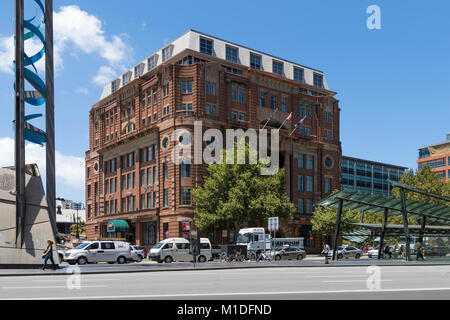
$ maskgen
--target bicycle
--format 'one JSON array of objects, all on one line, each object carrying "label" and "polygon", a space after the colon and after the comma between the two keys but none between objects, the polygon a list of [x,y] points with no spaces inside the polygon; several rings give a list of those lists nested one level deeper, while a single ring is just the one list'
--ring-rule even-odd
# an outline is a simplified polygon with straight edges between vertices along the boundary
[{"label": "bicycle", "polygon": [[269,251],[261,251],[256,260],[258,262],[262,260],[270,262],[273,260],[273,256],[271,252]]},{"label": "bicycle", "polygon": [[222,262],[229,262],[229,258],[227,254],[228,253],[222,252],[219,255],[219,260]]}]

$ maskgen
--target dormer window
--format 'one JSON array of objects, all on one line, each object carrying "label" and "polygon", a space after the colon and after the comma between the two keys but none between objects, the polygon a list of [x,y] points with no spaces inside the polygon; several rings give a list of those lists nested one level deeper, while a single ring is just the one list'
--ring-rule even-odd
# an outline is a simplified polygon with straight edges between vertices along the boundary
[{"label": "dormer window", "polygon": [[283,63],[279,61],[273,60],[273,73],[278,74],[282,76],[283,76]]},{"label": "dormer window", "polygon": [[120,84],[120,80],[118,79],[111,82],[111,89],[112,93],[113,93],[119,89]]},{"label": "dormer window", "polygon": [[140,77],[143,73],[144,69],[144,64],[142,63],[138,65],[134,68],[135,78],[136,78]]},{"label": "dormer window", "polygon": [[294,80],[300,82],[300,83],[304,83],[304,69],[296,67],[294,67]]},{"label": "dormer window", "polygon": [[124,86],[125,85],[130,81],[130,74],[132,73],[128,72],[126,73],[122,76],[122,80]]},{"label": "dormer window", "polygon": [[323,75],[315,73],[314,74],[314,87],[321,88],[323,88]]},{"label": "dormer window", "polygon": [[157,58],[158,56],[156,54],[154,55],[148,59],[148,67],[147,71],[151,71],[152,70],[156,67],[157,63]]},{"label": "dormer window", "polygon": [[162,51],[162,61],[165,62],[170,59],[171,55],[171,46],[169,46],[165,47]]},{"label": "dormer window", "polygon": [[211,56],[213,55],[213,42],[212,40],[201,37],[200,40],[200,52]]},{"label": "dormer window", "polygon": [[234,63],[238,63],[238,49],[234,47],[228,46],[227,44],[226,49],[226,60]]}]

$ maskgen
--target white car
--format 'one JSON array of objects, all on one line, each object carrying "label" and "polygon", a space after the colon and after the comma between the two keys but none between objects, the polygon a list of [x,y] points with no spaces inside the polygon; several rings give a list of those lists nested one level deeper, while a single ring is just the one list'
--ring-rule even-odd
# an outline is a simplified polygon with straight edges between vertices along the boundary
[{"label": "white car", "polygon": [[[156,261],[159,263],[166,262],[164,263],[180,262],[182,261],[189,262],[193,260],[193,256],[189,253],[190,243],[188,240],[181,238],[170,238],[162,241],[151,249],[149,253],[149,260]],[[203,263],[212,259],[212,255],[211,244],[208,238],[200,238],[200,255],[197,256],[197,260],[199,263]]]},{"label": "white car", "polygon": [[129,247],[131,248],[132,260],[132,261],[140,263],[144,258],[145,254],[143,250],[136,246],[132,245]]},{"label": "white car", "polygon": [[81,244],[74,249],[66,251],[64,255],[64,261],[65,261],[72,265],[76,264],[83,265],[90,263],[107,262],[111,264],[116,263],[123,264],[129,261],[132,261],[132,251],[128,243],[120,241],[89,241]]},{"label": "white car", "polygon": [[[378,249],[379,251],[378,247],[374,247],[376,248],[373,248],[367,252],[368,258],[378,258]],[[381,253],[382,255],[383,257],[383,249]]]}]

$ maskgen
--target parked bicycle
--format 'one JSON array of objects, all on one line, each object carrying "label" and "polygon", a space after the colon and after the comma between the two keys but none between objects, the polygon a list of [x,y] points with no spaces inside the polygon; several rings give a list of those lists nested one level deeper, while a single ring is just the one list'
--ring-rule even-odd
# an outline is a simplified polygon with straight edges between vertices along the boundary
[{"label": "parked bicycle", "polygon": [[269,262],[273,260],[273,254],[269,251],[261,251],[257,257],[256,260],[256,262],[263,261],[269,261]]}]

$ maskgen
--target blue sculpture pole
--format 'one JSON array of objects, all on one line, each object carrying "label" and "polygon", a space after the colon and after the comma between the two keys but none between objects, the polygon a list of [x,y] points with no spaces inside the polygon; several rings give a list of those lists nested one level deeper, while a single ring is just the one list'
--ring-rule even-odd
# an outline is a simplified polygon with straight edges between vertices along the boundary
[{"label": "blue sculpture pole", "polygon": [[54,235],[57,233],[56,224],[56,193],[55,170],[55,144],[54,121],[54,79],[53,36],[53,0],[45,0],[45,30],[46,74],[46,155],[46,193],[49,213]]},{"label": "blue sculpture pole", "polygon": [[23,243],[23,236],[25,220],[25,121],[24,98],[24,0],[15,0],[15,18],[16,22],[15,31],[15,65],[16,69],[15,78],[15,121],[16,125],[15,132],[15,157],[16,179],[16,248],[21,248]]},{"label": "blue sculpture pole", "polygon": [[[45,9],[42,0],[34,0],[42,12],[43,18],[42,22],[37,26],[32,23],[35,17],[29,20],[24,20],[24,0],[15,0],[15,16],[16,20],[15,39],[15,66],[16,70],[15,87],[15,156],[16,178],[16,247],[21,249],[23,245],[26,210],[25,187],[25,140],[42,145],[46,142],[46,193],[50,218],[54,235],[56,235],[56,195],[55,172],[55,149],[54,126],[54,79],[53,36],[53,0],[45,0]],[[46,132],[34,126],[27,121],[43,116],[41,114],[32,114],[25,116],[25,102],[34,106],[40,106],[46,103]],[[29,57],[24,51],[24,41],[36,37],[42,42],[42,49]],[[45,83],[39,76],[35,63],[43,57],[45,52]],[[25,92],[25,79],[35,90]],[[45,24],[45,37],[40,30]],[[28,32],[24,33],[25,28]]]}]

